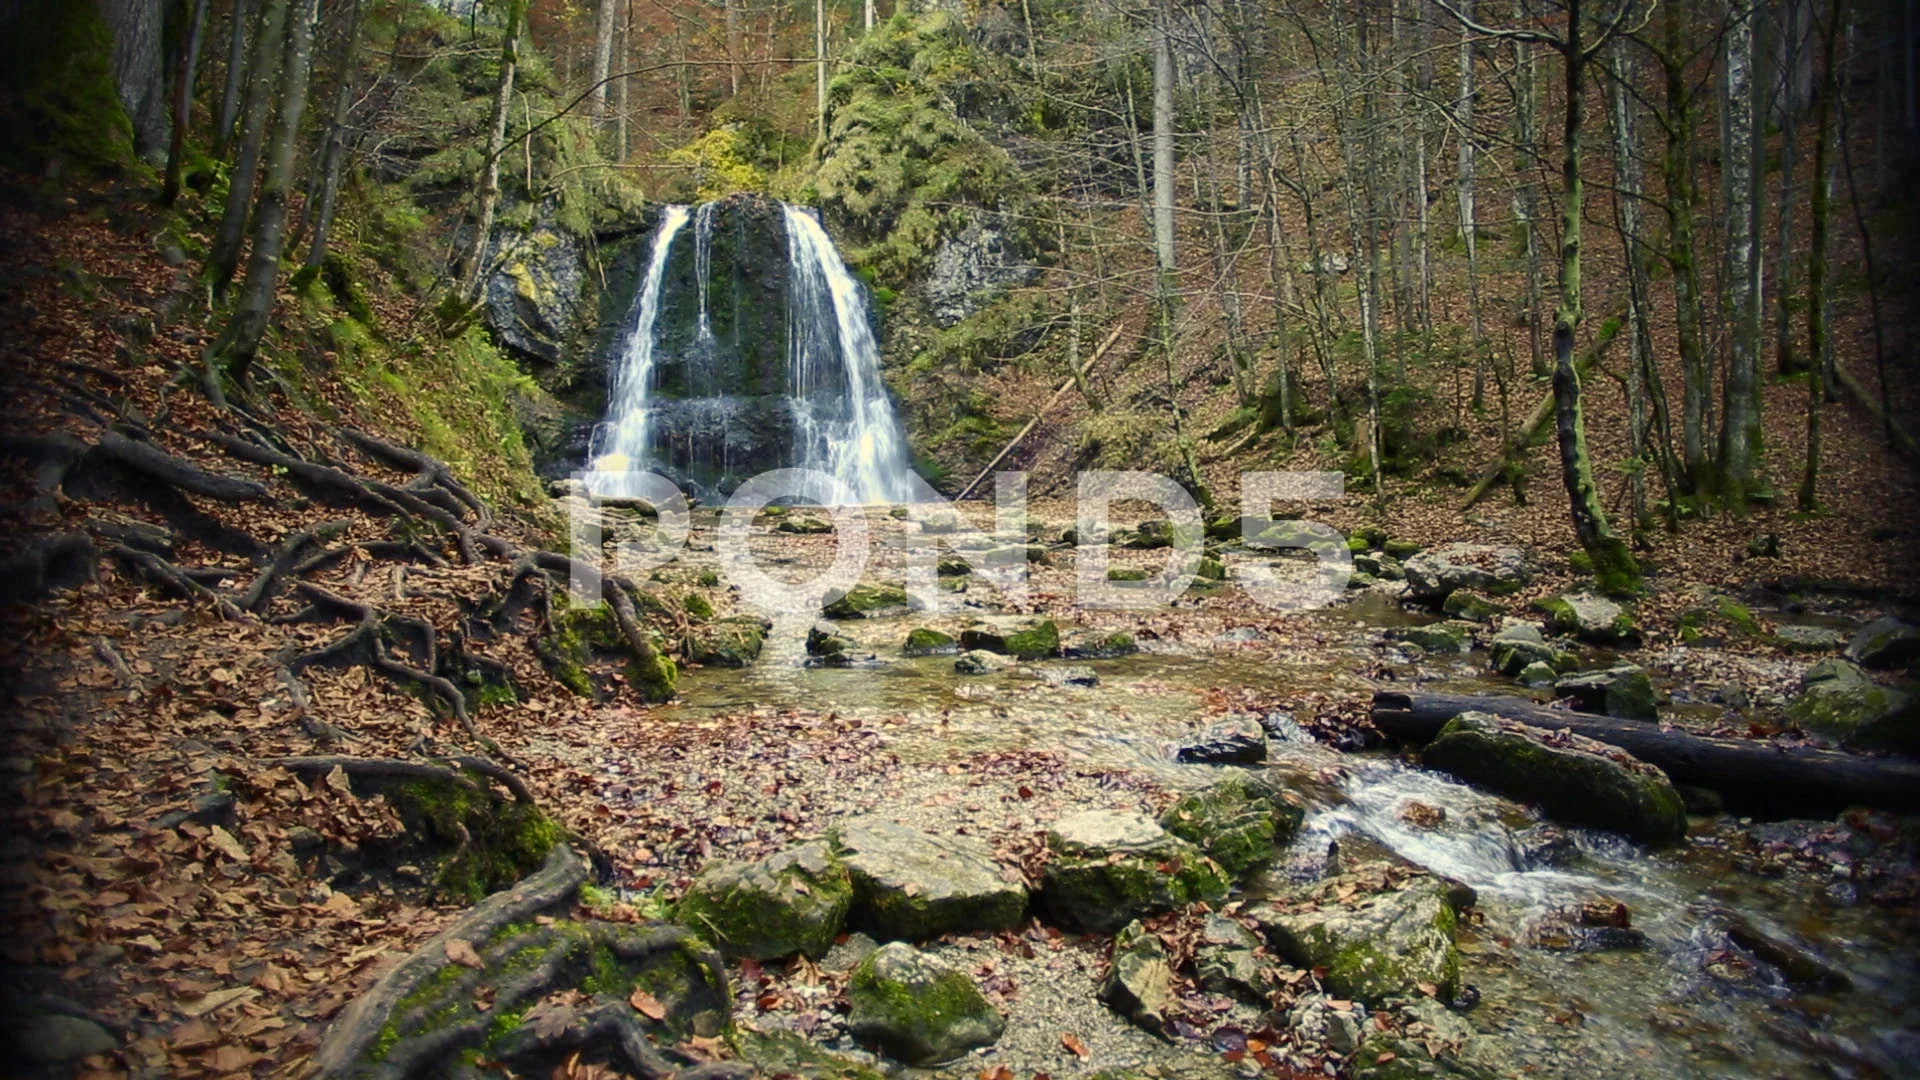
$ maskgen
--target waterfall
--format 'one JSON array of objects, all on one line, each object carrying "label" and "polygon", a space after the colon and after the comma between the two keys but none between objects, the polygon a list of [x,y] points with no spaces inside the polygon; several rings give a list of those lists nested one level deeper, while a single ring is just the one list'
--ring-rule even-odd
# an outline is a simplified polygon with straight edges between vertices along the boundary
[{"label": "waterfall", "polygon": [[[652,470],[708,494],[725,492],[757,472],[780,467],[813,468],[844,483],[856,503],[900,502],[910,497],[907,447],[880,375],[880,356],[864,288],[846,267],[817,217],[801,208],[749,196],[666,209],[650,250],[631,325],[614,360],[607,421],[597,431],[586,483],[599,494],[628,494],[627,470]],[[692,223],[692,252],[677,241]]]}]

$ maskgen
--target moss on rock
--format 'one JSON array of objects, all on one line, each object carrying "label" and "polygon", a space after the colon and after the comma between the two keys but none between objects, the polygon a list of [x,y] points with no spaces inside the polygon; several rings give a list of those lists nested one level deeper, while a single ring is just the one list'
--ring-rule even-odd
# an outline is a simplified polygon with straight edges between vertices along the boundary
[{"label": "moss on rock", "polygon": [[1057,822],[1047,835],[1051,857],[1043,873],[1042,902],[1059,922],[1095,932],[1112,933],[1134,919],[1201,901],[1216,901],[1226,896],[1231,884],[1226,872],[1197,846],[1166,831],[1156,821],[1139,814],[1098,810],[1080,813]]},{"label": "moss on rock", "polygon": [[948,1061],[972,1049],[994,1043],[1004,1031],[1005,1020],[966,974],[906,944],[898,941],[878,948],[855,971],[848,984],[849,1028],[855,1036],[914,1066]]},{"label": "moss on rock", "polygon": [[753,864],[723,863],[703,870],[677,908],[676,920],[712,942],[727,956],[772,959],[801,954],[816,958],[824,956],[843,927],[854,894],[846,868],[825,842],[816,841],[785,850]]}]

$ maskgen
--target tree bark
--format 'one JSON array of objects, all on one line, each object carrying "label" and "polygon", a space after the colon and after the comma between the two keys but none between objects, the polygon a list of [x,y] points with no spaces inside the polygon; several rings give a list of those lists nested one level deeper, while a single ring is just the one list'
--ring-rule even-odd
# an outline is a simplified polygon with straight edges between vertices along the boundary
[{"label": "tree bark", "polygon": [[233,0],[224,87],[215,127],[212,155],[216,160],[225,160],[231,145],[241,105],[246,68],[247,29],[250,21],[249,16],[254,9],[253,0]]},{"label": "tree bark", "polygon": [[1799,509],[1810,512],[1818,507],[1818,477],[1821,448],[1821,416],[1828,390],[1824,384],[1827,365],[1824,359],[1831,351],[1828,249],[1831,212],[1832,176],[1830,162],[1836,96],[1841,92],[1837,43],[1845,13],[1845,0],[1830,0],[1827,23],[1822,38],[1822,82],[1816,97],[1816,133],[1811,210],[1808,286],[1808,360],[1809,383],[1806,457],[1798,495]]},{"label": "tree bark", "polygon": [[1153,123],[1152,156],[1153,230],[1157,269],[1163,277],[1174,273],[1176,262],[1174,217],[1175,175],[1173,82],[1174,77],[1170,22],[1172,14],[1166,9],[1170,0],[1156,0],[1152,12],[1151,40],[1153,81],[1152,119]]},{"label": "tree bark", "polygon": [[1753,457],[1759,437],[1758,372],[1760,341],[1759,253],[1757,239],[1756,112],[1754,102],[1755,7],[1752,0],[1730,0],[1726,41],[1726,105],[1724,119],[1723,175],[1726,191],[1728,300],[1732,322],[1730,362],[1724,386],[1720,456],[1718,468],[1719,492],[1730,507],[1744,507],[1753,483]]},{"label": "tree bark", "polygon": [[[1515,170],[1518,187],[1518,217],[1523,236],[1526,270],[1528,338],[1532,373],[1538,378],[1550,373],[1541,333],[1541,316],[1544,300],[1541,278],[1537,185],[1535,178],[1539,167],[1536,128],[1537,101],[1535,60],[1532,45],[1515,41]],[[1515,0],[1516,17],[1526,17],[1526,0]]]},{"label": "tree bark", "polygon": [[194,0],[190,21],[176,60],[172,98],[172,125],[162,195],[163,205],[172,206],[177,199],[182,185],[187,137],[191,122],[195,73],[201,48],[209,0]]},{"label": "tree bark", "polygon": [[607,84],[613,52],[613,45],[617,8],[622,0],[596,0],[595,12],[594,52],[590,75],[591,83],[588,102],[590,115],[601,120],[606,118],[608,101]]},{"label": "tree bark", "polygon": [[[1472,32],[1462,26],[1459,47],[1459,86],[1458,125],[1460,133],[1458,175],[1458,203],[1461,231],[1467,261],[1468,295],[1471,340],[1475,358],[1471,403],[1476,412],[1484,407],[1488,359],[1479,288],[1476,195],[1476,148],[1474,127],[1475,63]],[[1461,9],[1466,18],[1472,18],[1472,0],[1462,0]]]},{"label": "tree bark", "polygon": [[112,36],[112,70],[120,101],[132,125],[135,153],[144,160],[159,165],[164,159],[168,138],[168,107],[169,87],[166,81],[164,9],[162,0],[100,0],[99,11]]},{"label": "tree bark", "polygon": [[205,276],[217,296],[223,296],[239,264],[240,251],[246,235],[262,149],[271,115],[281,48],[284,43],[288,0],[262,0],[263,6],[255,29],[236,161],[231,172],[227,200],[207,258]]},{"label": "tree bark", "polygon": [[1679,0],[1664,4],[1664,39],[1658,55],[1664,74],[1667,114],[1663,120],[1666,136],[1663,175],[1669,217],[1668,262],[1672,272],[1676,320],[1676,343],[1684,374],[1682,454],[1687,491],[1696,491],[1707,481],[1706,412],[1712,377],[1704,346],[1702,296],[1694,235],[1694,187],[1691,161],[1693,134],[1693,95],[1687,63],[1686,16]]},{"label": "tree bark", "polygon": [[323,153],[317,207],[310,207],[308,211],[314,224],[309,250],[301,272],[309,279],[318,273],[326,257],[332,222],[336,212],[347,141],[347,133],[354,90],[353,65],[357,42],[361,0],[350,0],[337,68],[337,85]]},{"label": "tree bark", "polygon": [[815,0],[816,96],[817,132],[819,138],[823,143],[826,137],[827,88],[828,72],[826,18],[825,0]]},{"label": "tree bark", "polygon": [[459,295],[467,305],[477,302],[486,278],[486,256],[500,193],[500,160],[504,150],[509,111],[518,63],[518,44],[528,0],[508,0],[503,29],[496,89],[489,128],[486,159],[483,165],[476,222],[464,268],[465,278]]}]

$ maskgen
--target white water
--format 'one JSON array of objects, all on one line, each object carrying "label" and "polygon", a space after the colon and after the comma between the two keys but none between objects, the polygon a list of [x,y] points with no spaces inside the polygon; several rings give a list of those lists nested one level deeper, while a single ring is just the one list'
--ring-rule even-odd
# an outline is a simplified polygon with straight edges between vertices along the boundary
[{"label": "white water", "polygon": [[654,366],[655,331],[667,261],[673,242],[688,221],[689,211],[684,205],[667,206],[653,244],[641,290],[638,313],[613,372],[608,423],[596,432],[593,452],[585,482],[590,490],[601,495],[636,496],[636,474],[645,468],[648,443],[648,394]]}]

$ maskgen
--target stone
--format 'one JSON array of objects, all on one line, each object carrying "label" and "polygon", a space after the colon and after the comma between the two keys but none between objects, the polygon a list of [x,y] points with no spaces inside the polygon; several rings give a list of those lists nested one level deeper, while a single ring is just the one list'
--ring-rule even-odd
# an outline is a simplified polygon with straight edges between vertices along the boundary
[{"label": "stone", "polygon": [[863,581],[827,604],[823,610],[827,617],[837,619],[880,618],[906,614],[918,605],[905,590],[897,586]]},{"label": "stone", "polygon": [[496,267],[487,279],[484,300],[486,322],[502,344],[520,354],[551,366],[563,362],[568,346],[579,336],[581,317],[585,310],[582,300],[588,267],[580,240],[556,223],[557,204],[543,202],[537,210],[535,223],[527,230],[500,229],[492,239],[487,264]]},{"label": "stone", "polygon": [[1292,839],[1303,817],[1302,810],[1283,799],[1262,780],[1241,772],[1230,772],[1201,789],[1187,794],[1161,814],[1158,822],[1168,832],[1197,846],[1235,878],[1272,860],[1276,844]]},{"label": "stone", "polygon": [[1069,665],[1065,666],[1038,666],[1022,669],[1022,674],[1050,686],[1071,686],[1087,688],[1098,686],[1101,682],[1098,675],[1092,667],[1081,665]]},{"label": "stone", "polygon": [[1647,673],[1637,665],[1623,664],[1608,668],[1577,673],[1559,679],[1553,685],[1556,696],[1574,699],[1576,710],[1626,719],[1657,720],[1655,691]]},{"label": "stone", "polygon": [[928,628],[916,628],[908,633],[903,649],[906,656],[915,657],[950,654],[958,652],[958,643],[953,636]]},{"label": "stone", "polygon": [[933,254],[925,286],[930,312],[938,325],[949,327],[973,315],[1005,289],[1029,282],[1039,271],[1020,251],[1007,217],[995,212],[976,208],[969,211],[967,227],[942,241]]},{"label": "stone", "polygon": [[1428,625],[1398,628],[1390,632],[1390,638],[1419,647],[1429,653],[1447,654],[1464,652],[1470,646],[1470,638],[1464,627],[1450,623],[1437,623]]},{"label": "stone", "polygon": [[1557,673],[1549,663],[1537,660],[1529,663],[1515,677],[1520,684],[1531,689],[1542,689],[1553,686],[1559,677]]},{"label": "stone", "polygon": [[1875,620],[1860,629],[1848,643],[1845,655],[1850,660],[1866,668],[1890,668],[1904,665],[1920,656],[1920,628],[1893,617],[1884,617]]},{"label": "stone", "polygon": [[1531,572],[1525,554],[1517,548],[1464,543],[1456,543],[1425,551],[1408,559],[1404,565],[1407,579],[1415,599],[1437,605],[1456,590],[1469,589],[1498,596],[1515,594],[1531,581]]},{"label": "stone", "polygon": [[1123,631],[1107,632],[1092,631],[1083,628],[1070,631],[1065,637],[1062,644],[1062,653],[1066,658],[1087,660],[1110,659],[1131,655],[1139,651],[1138,646],[1132,635]]},{"label": "stone", "polygon": [[1478,593],[1465,590],[1457,590],[1448,594],[1441,606],[1442,612],[1450,617],[1476,623],[1490,623],[1508,611],[1507,606],[1493,601]]},{"label": "stone", "polygon": [[965,559],[957,556],[946,556],[939,559],[936,564],[936,576],[941,577],[962,577],[971,575],[973,571],[972,564]]},{"label": "stone", "polygon": [[834,532],[834,526],[831,521],[815,517],[790,517],[780,520],[774,527],[774,531],[787,534],[806,535],[828,534]]},{"label": "stone", "polygon": [[689,636],[688,653],[693,661],[704,666],[735,669],[748,667],[760,654],[772,623],[757,617],[743,616],[721,620],[694,628]]},{"label": "stone", "polygon": [[1175,539],[1175,528],[1171,521],[1164,519],[1156,519],[1143,522],[1121,540],[1119,546],[1130,549],[1145,550],[1159,549],[1173,546]]},{"label": "stone", "polygon": [[1259,1004],[1265,1004],[1265,979],[1260,958],[1256,952],[1262,944],[1258,937],[1238,921],[1212,913],[1206,918],[1194,948],[1194,966],[1196,977],[1202,988],[1210,992],[1228,994]]},{"label": "stone", "polygon": [[1056,624],[1051,619],[1029,628],[1007,635],[1004,642],[1004,651],[1015,659],[1030,661],[1058,656],[1061,650],[1059,632]]},{"label": "stone", "polygon": [[1144,569],[1132,567],[1110,567],[1107,572],[1107,580],[1118,582],[1138,582],[1150,580],[1153,576],[1152,572]]},{"label": "stone", "polygon": [[1175,759],[1183,763],[1253,765],[1266,762],[1268,754],[1268,742],[1265,732],[1255,717],[1237,716],[1213,724],[1201,731],[1196,738],[1176,748]]},{"label": "stone", "polygon": [[1453,1056],[1436,1057],[1427,1049],[1427,1041],[1409,1038],[1387,1032],[1374,1031],[1369,1034],[1353,1054],[1352,1080],[1496,1080],[1501,1074]]},{"label": "stone", "polygon": [[1383,552],[1392,557],[1403,561],[1417,554],[1423,549],[1421,545],[1413,541],[1402,539],[1388,539],[1382,545]]},{"label": "stone", "polygon": [[100,1025],[83,1018],[59,1014],[9,1017],[0,1022],[0,1031],[5,1033],[10,1056],[21,1062],[42,1065],[71,1065],[86,1057],[118,1050],[122,1044],[119,1039]]},{"label": "stone", "polygon": [[1774,636],[1775,643],[1789,651],[1828,652],[1837,650],[1848,644],[1848,638],[1838,631],[1830,628],[1803,624],[1780,625],[1776,630]]},{"label": "stone", "polygon": [[1554,668],[1562,661],[1560,652],[1547,644],[1538,628],[1527,624],[1514,624],[1502,629],[1492,640],[1489,646],[1490,657],[1494,669],[1507,676],[1516,676],[1531,664],[1542,663]]},{"label": "stone", "polygon": [[706,868],[695,880],[676,910],[676,920],[706,939],[730,958],[777,959],[797,954],[823,958],[842,929],[853,900],[853,886],[846,868],[825,842],[817,841],[793,847],[754,863],[722,863]]},{"label": "stone", "polygon": [[1167,832],[1151,818],[1132,812],[1093,809],[1059,820],[1048,832],[1050,859],[1044,870],[1040,900],[1053,917],[1064,925],[1097,933],[1113,933],[1133,920],[1201,901],[1218,901],[1227,895],[1231,883],[1223,870],[1196,846]]},{"label": "stone", "polygon": [[1397,581],[1405,579],[1405,570],[1400,561],[1389,555],[1376,553],[1361,553],[1354,556],[1353,564],[1355,571],[1369,575],[1377,580]]},{"label": "stone", "polygon": [[1678,843],[1686,834],[1687,823],[1683,801],[1663,771],[1603,742],[1564,732],[1550,732],[1482,712],[1465,712],[1451,719],[1423,752],[1422,763],[1519,801],[1539,804],[1548,816],[1569,823],[1611,830],[1654,846]]},{"label": "stone", "polygon": [[956,672],[965,675],[983,675],[1000,671],[1010,666],[1012,662],[1007,658],[997,653],[980,649],[974,649],[963,653],[955,660],[954,667]]},{"label": "stone", "polygon": [[1136,919],[1121,930],[1114,941],[1110,967],[1100,989],[1100,997],[1119,1013],[1146,1030],[1159,1033],[1175,1003],[1170,955],[1159,937],[1149,932]]},{"label": "stone", "polygon": [[959,647],[964,651],[982,650],[997,653],[1004,653],[1006,649],[1006,636],[994,630],[981,628],[963,629],[959,636]]},{"label": "stone", "polygon": [[833,623],[819,622],[810,627],[805,643],[805,648],[811,663],[817,662],[817,666],[841,667],[850,666],[864,659],[872,659],[871,654],[866,653],[856,641],[839,633]]},{"label": "stone", "polygon": [[877,819],[855,819],[835,829],[829,836],[853,882],[854,902],[849,922],[880,940],[924,940],[951,932],[997,932],[1018,926],[1026,907],[1026,887],[1009,881],[986,843],[972,837],[948,833],[936,835]]},{"label": "stone", "polygon": [[1787,715],[1802,728],[1834,739],[1844,745],[1868,748],[1903,749],[1920,748],[1920,711],[1911,692],[1878,684],[1863,668],[1846,660],[1830,659],[1818,662],[1802,676],[1802,692],[1788,704]]},{"label": "stone", "polygon": [[1300,1043],[1309,1046],[1323,1045],[1343,1055],[1352,1053],[1360,1044],[1363,1034],[1364,1008],[1354,1008],[1350,1002],[1345,1009],[1334,1009],[1327,994],[1310,994],[1297,999],[1289,1008],[1286,1015],[1286,1027]]},{"label": "stone", "polygon": [[847,986],[849,1031],[857,1038],[910,1065],[929,1065],[947,1061],[998,1041],[1006,1021],[965,973],[903,942],[882,945],[857,967]]},{"label": "stone", "polygon": [[1548,629],[1556,633],[1568,634],[1593,644],[1615,644],[1633,639],[1638,634],[1632,618],[1617,602],[1589,593],[1582,592],[1565,594],[1538,601],[1534,606],[1548,616]]},{"label": "stone", "polygon": [[1419,877],[1394,890],[1356,896],[1341,877],[1323,883],[1316,901],[1302,907],[1256,909],[1273,950],[1298,967],[1327,969],[1321,984],[1331,992],[1375,1005],[1389,998],[1418,996],[1423,983],[1431,985],[1442,999],[1451,998],[1460,987],[1460,956],[1453,940],[1457,921],[1446,884],[1432,877]]}]

